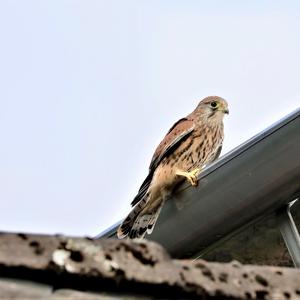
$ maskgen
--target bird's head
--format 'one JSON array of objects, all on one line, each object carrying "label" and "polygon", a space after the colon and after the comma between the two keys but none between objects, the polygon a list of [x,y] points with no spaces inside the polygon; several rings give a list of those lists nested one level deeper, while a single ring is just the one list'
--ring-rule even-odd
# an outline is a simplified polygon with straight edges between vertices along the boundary
[{"label": "bird's head", "polygon": [[195,111],[196,115],[197,115],[202,118],[206,118],[209,121],[215,121],[219,120],[222,121],[225,114],[229,114],[229,111],[227,102],[223,98],[216,96],[211,96],[204,98],[198,105]]}]

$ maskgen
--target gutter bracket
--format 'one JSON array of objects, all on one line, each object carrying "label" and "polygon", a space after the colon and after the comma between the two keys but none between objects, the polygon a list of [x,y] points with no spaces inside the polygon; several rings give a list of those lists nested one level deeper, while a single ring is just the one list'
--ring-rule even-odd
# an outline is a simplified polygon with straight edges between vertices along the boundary
[{"label": "gutter bracket", "polygon": [[296,199],[288,204],[284,209],[280,210],[277,215],[278,219],[278,223],[279,229],[284,240],[286,246],[288,250],[294,264],[295,268],[300,268],[300,238],[299,233],[292,216],[290,210],[291,206],[299,199]]}]

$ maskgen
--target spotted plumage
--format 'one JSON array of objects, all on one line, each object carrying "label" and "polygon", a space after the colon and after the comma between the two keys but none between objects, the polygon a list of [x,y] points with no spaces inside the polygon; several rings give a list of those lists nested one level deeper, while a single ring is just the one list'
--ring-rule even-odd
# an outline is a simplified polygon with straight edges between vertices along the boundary
[{"label": "spotted plumage", "polygon": [[149,173],[132,202],[133,209],[118,229],[117,234],[119,238],[123,238],[127,236],[130,238],[143,238],[146,233],[151,234],[163,205],[166,200],[171,194],[175,186],[186,178],[193,186],[197,185],[198,175],[202,168],[219,157],[221,150],[224,136],[223,129],[223,118],[225,113],[228,113],[228,106],[225,100],[216,96],[211,96],[202,100],[193,112],[186,117],[179,120],[173,125],[157,148],[150,163]]}]

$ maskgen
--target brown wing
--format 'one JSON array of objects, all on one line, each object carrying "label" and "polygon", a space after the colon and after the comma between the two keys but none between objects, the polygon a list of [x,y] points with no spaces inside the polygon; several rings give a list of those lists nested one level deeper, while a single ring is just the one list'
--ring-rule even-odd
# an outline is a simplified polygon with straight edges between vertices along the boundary
[{"label": "brown wing", "polygon": [[153,175],[155,170],[160,163],[163,159],[171,154],[192,132],[194,128],[194,121],[190,118],[182,118],[173,125],[157,148],[152,158],[149,169],[149,173],[144,181],[141,186],[138,193],[134,199],[131,204],[133,206],[139,202],[146,194],[152,180]]},{"label": "brown wing", "polygon": [[154,171],[161,161],[177,148],[184,139],[193,131],[194,127],[194,123],[192,119],[182,118],[173,125],[159,145],[156,150],[153,156],[149,167],[149,171],[153,170]]}]

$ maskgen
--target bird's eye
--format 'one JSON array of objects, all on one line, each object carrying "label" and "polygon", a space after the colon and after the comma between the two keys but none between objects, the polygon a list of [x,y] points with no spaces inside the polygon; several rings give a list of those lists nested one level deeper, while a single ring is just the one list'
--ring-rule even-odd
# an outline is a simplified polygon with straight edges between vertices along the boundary
[{"label": "bird's eye", "polygon": [[218,104],[216,103],[218,102],[213,101],[215,102],[211,102],[211,106],[212,108],[216,108]]}]

